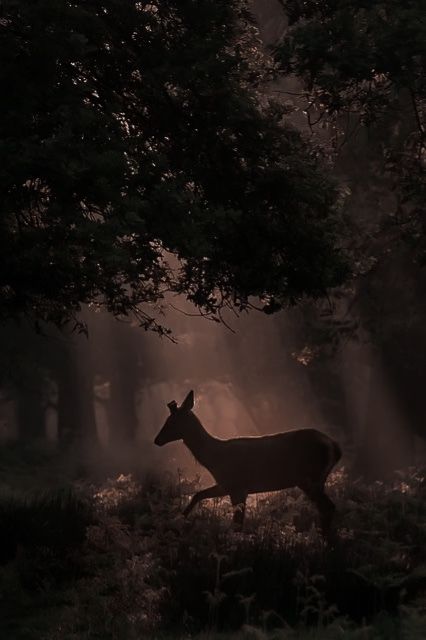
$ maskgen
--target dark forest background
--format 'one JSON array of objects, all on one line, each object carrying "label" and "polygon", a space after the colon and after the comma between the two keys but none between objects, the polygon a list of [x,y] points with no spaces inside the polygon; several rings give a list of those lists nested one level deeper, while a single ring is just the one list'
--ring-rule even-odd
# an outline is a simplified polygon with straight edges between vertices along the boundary
[{"label": "dark forest background", "polygon": [[[141,638],[215,640],[421,640],[426,637],[426,419],[424,381],[426,359],[425,178],[426,31],[423,0],[252,0],[33,0],[1,0],[0,15],[0,637],[15,640],[137,640]],[[323,539],[315,510],[298,489],[249,496],[244,531],[234,531],[228,499],[206,501],[186,519],[181,515],[189,500],[209,479],[180,442],[158,448],[152,443],[168,414],[167,402],[181,402],[191,388],[195,390],[195,411],[211,434],[224,438],[314,426],[340,442],[344,456],[327,481],[327,491],[337,508],[333,536]]]},{"label": "dark forest background", "polygon": [[[0,338],[1,432],[4,442],[49,441],[65,448],[80,439],[117,452],[118,442],[129,452],[137,440],[141,464],[149,467],[152,439],[163,418],[165,403],[194,387],[209,427],[217,434],[254,433],[315,424],[340,438],[355,472],[379,477],[394,468],[415,463],[424,452],[425,416],[423,373],[426,354],[424,288],[424,32],[420,3],[311,3],[258,1],[249,7],[243,3],[159,3],[139,11],[130,3],[112,4],[102,16],[101,3],[79,8],[63,3],[4,3],[2,22],[2,82],[9,87],[2,101],[2,324]],[[152,34],[149,44],[135,41],[133,27]]]}]

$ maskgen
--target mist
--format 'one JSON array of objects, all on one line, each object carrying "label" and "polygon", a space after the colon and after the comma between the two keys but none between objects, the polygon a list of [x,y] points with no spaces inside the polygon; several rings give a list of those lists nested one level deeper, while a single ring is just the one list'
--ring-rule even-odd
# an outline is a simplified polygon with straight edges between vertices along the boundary
[{"label": "mist", "polygon": [[[129,318],[118,321],[107,313],[88,308],[83,315],[88,331],[87,336],[78,333],[37,335],[30,327],[21,330],[24,352],[14,358],[29,360],[17,367],[1,406],[1,442],[26,441],[29,425],[22,431],[22,420],[28,421],[28,414],[20,415],[20,403],[31,398],[32,420],[37,414],[40,425],[30,428],[36,441],[60,448],[75,441],[83,442],[86,450],[99,452],[90,456],[92,471],[119,473],[157,471],[180,472],[189,477],[205,473],[180,441],[159,449],[152,442],[169,414],[167,404],[174,399],[179,404],[191,388],[195,393],[195,413],[211,434],[222,439],[266,434],[298,428],[316,427],[341,442],[344,453],[343,464],[355,475],[383,478],[399,468],[420,463],[424,452],[421,428],[415,429],[411,417],[404,412],[405,389],[396,390],[392,374],[368,338],[343,340],[333,350],[313,341],[307,318],[312,314],[312,308],[285,311],[271,317],[258,312],[226,318],[226,325],[204,319],[183,300],[175,300],[162,321],[172,330],[171,338],[161,338],[143,331]],[[15,327],[15,339],[21,335]],[[40,361],[31,363],[35,355]]]},{"label": "mist", "polygon": [[[209,432],[223,439],[314,426],[341,441],[344,452],[344,464],[355,474],[381,478],[399,467],[419,463],[424,455],[425,420],[422,375],[426,361],[424,290],[424,272],[415,268],[406,250],[398,249],[380,258],[380,268],[355,281],[329,301],[314,304],[307,301],[272,316],[256,312],[224,315],[224,324],[205,319],[181,296],[166,300],[166,315],[158,320],[171,329],[171,339],[144,331],[132,315],[118,319],[92,305],[84,309],[80,319],[87,324],[87,336],[67,327],[63,333],[46,326],[39,336],[31,324],[7,324],[1,329],[2,395],[0,399],[0,436],[3,442],[45,441],[62,449],[75,440],[84,441],[84,446],[101,452],[117,470],[161,468],[175,471],[179,467],[195,474],[194,462],[180,442],[159,450],[152,443],[168,414],[167,403],[175,399],[179,404],[190,388],[195,390],[196,412]],[[372,135],[357,130],[348,144],[336,152],[335,127],[312,128],[310,116],[316,117],[299,78],[287,75],[267,82],[262,91],[285,102],[289,110],[287,119],[312,141],[333,147],[333,171],[347,190],[348,235],[373,235],[385,211],[392,206],[394,197],[390,188],[382,189],[383,178],[372,176],[368,163],[360,163],[357,158],[367,156],[380,163],[382,130]],[[251,4],[265,51],[281,42],[289,22],[279,1],[257,0]],[[369,246],[362,247],[358,262],[378,260]],[[414,315],[407,326],[406,309]]]}]

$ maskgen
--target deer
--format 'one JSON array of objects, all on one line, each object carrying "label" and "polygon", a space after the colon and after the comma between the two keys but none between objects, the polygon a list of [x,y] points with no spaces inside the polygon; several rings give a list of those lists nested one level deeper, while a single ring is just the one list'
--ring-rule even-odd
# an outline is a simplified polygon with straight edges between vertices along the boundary
[{"label": "deer", "polygon": [[325,537],[329,537],[335,506],[323,488],[328,476],[342,455],[339,444],[326,434],[314,428],[295,429],[268,435],[219,439],[208,433],[194,412],[194,393],[191,389],[179,407],[174,399],[167,404],[170,414],[153,442],[160,447],[171,442],[182,440],[198,462],[210,472],[217,484],[196,492],[182,514],[187,517],[197,504],[205,499],[229,496],[234,510],[233,522],[235,529],[242,530],[247,496],[254,493],[279,491],[297,486],[316,507],[319,513],[321,529]]}]

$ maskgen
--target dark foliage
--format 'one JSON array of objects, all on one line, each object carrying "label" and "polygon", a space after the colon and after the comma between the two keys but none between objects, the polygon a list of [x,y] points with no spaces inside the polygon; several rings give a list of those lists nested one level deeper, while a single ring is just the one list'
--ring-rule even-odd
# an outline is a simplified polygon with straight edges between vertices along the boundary
[{"label": "dark foliage", "polygon": [[7,563],[14,559],[19,548],[31,551],[42,548],[48,548],[51,552],[61,555],[67,550],[80,546],[84,541],[87,527],[93,519],[88,502],[78,497],[71,488],[62,488],[55,492],[49,491],[42,493],[25,495],[4,493],[0,498],[0,562]]},{"label": "dark foliage", "polygon": [[244,3],[206,0],[200,2],[167,0],[148,4],[131,1],[79,2],[42,0],[32,3],[3,2],[0,26],[1,85],[7,88],[0,105],[0,181],[2,193],[1,242],[1,318],[24,313],[62,324],[90,300],[102,303],[115,314],[136,311],[143,326],[153,326],[149,308],[136,306],[143,302],[155,306],[166,290],[182,292],[205,312],[214,314],[225,305],[247,306],[249,296],[275,297],[278,306],[306,294],[315,296],[341,281],[346,271],[336,247],[335,191],[296,130],[282,124],[278,109],[261,109],[256,93],[250,88],[262,72],[249,62],[250,36]]},{"label": "dark foliage", "polygon": [[[69,492],[47,495],[24,500],[15,498],[2,502],[2,529],[13,530],[13,539],[19,542],[18,553],[0,567],[0,581],[3,593],[0,629],[7,637],[50,640],[86,637],[113,640],[130,637],[197,637],[197,633],[228,634],[222,637],[274,637],[280,640],[311,637],[356,639],[366,632],[371,639],[422,638],[426,621],[421,598],[426,585],[424,566],[425,531],[424,480],[420,469],[398,473],[388,484],[349,483],[343,471],[332,477],[330,489],[339,506],[338,534],[334,547],[327,547],[312,525],[314,512],[296,490],[260,496],[249,510],[244,534],[231,531],[228,502],[212,502],[185,521],[180,514],[195,486],[181,477],[178,484],[172,478],[144,477],[139,484],[132,476],[122,476],[85,490],[92,508]],[[2,537],[2,549],[9,538]]]},{"label": "dark foliage", "polygon": [[[424,3],[420,0],[410,0],[402,4],[397,0],[387,1],[353,2],[346,0],[313,1],[280,0],[288,18],[289,26],[283,40],[276,49],[276,55],[284,74],[294,73],[302,80],[309,100],[307,113],[310,122],[333,123],[333,128],[340,136],[339,145],[347,144],[363,158],[363,164],[375,181],[374,188],[380,187],[380,180],[386,178],[383,191],[395,195],[391,204],[383,196],[387,228],[393,229],[393,234],[408,240],[423,263],[425,258],[425,229],[424,225],[425,175],[426,41],[424,17]],[[368,127],[368,143],[364,149],[352,144],[360,127]],[[377,149],[376,157],[371,158],[371,149]],[[350,173],[357,175],[357,169],[352,166]]]}]

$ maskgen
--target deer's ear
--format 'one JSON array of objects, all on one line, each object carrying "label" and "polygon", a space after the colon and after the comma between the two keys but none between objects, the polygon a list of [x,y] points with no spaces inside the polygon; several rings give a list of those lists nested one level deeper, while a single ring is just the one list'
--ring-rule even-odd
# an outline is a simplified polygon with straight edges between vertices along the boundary
[{"label": "deer's ear", "polygon": [[174,400],[167,404],[167,405],[169,409],[171,414],[175,413],[177,410],[177,404]]},{"label": "deer's ear", "polygon": [[187,395],[182,404],[181,407],[184,411],[191,411],[194,405],[194,393],[192,389]]}]

